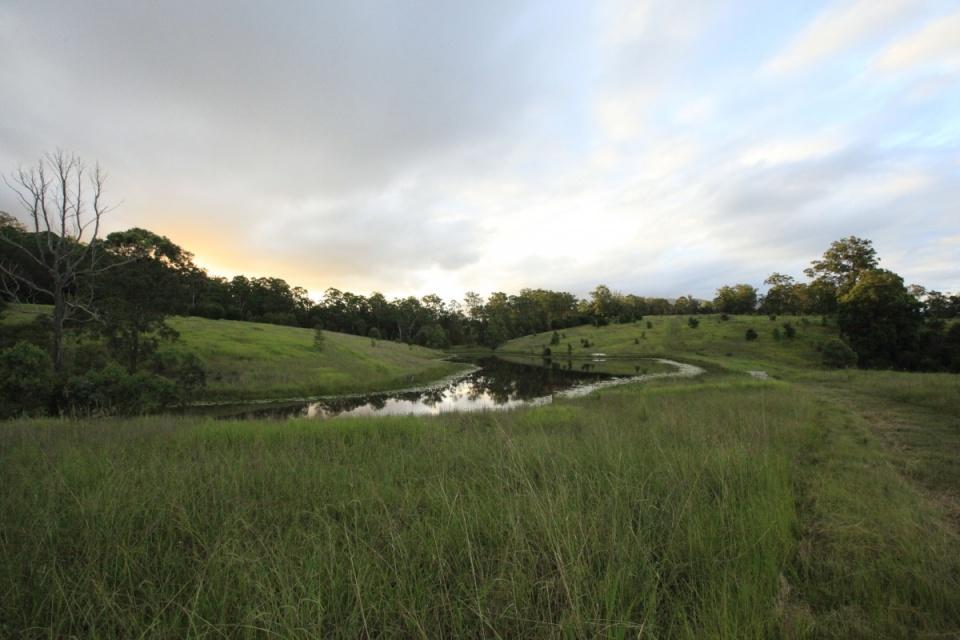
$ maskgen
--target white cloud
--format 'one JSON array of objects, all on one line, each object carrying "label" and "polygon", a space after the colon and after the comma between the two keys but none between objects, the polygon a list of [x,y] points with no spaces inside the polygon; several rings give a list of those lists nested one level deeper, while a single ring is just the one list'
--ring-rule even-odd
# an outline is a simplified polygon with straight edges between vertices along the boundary
[{"label": "white cloud", "polygon": [[960,71],[960,12],[932,20],[919,29],[896,41],[877,57],[874,63],[875,68],[887,72],[897,72],[918,67],[924,67],[941,72],[953,72]]},{"label": "white cloud", "polygon": [[777,74],[796,72],[827,59],[858,44],[864,40],[883,33],[900,23],[904,18],[923,4],[917,0],[857,0],[837,7],[830,7],[815,18],[806,28],[802,30],[786,48],[765,65],[765,71]]},{"label": "white cloud", "polygon": [[743,165],[777,165],[816,159],[835,153],[843,148],[848,142],[845,138],[835,133],[829,132],[799,137],[767,140],[748,147],[741,152],[738,157],[738,162]]}]

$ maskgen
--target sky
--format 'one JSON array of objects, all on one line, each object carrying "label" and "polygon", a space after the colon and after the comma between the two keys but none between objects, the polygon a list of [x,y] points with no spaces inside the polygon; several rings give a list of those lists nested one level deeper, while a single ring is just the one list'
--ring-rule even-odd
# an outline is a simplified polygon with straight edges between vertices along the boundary
[{"label": "sky", "polygon": [[[872,239],[884,266],[932,289],[960,292],[960,2],[931,0],[769,1],[352,0],[348,2],[185,0],[0,0],[0,169],[6,174],[60,147],[106,168],[108,197],[117,207],[105,222],[108,231],[137,226],[171,237],[214,275],[279,276],[319,297],[327,287],[392,296],[503,291],[539,286],[585,294],[598,283],[639,295],[711,297],[718,286],[744,281],[758,286],[773,270],[796,275],[836,239],[852,234]],[[20,214],[10,191],[0,188],[0,210]]]}]

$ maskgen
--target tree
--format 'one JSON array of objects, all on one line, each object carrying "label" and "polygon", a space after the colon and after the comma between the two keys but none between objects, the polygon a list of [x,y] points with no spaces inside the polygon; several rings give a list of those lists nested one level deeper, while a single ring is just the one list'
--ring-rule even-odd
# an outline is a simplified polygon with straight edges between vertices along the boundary
[{"label": "tree", "polygon": [[798,286],[793,277],[778,273],[772,273],[763,283],[769,287],[761,305],[761,310],[767,314],[799,313],[801,305],[801,301],[798,292]]},{"label": "tree", "polygon": [[755,288],[748,284],[738,284],[733,286],[723,286],[718,289],[714,301],[714,305],[716,309],[722,313],[745,314],[754,312],[757,304],[757,292]]},{"label": "tree", "polygon": [[97,299],[101,333],[107,338],[107,344],[114,355],[132,373],[137,370],[143,360],[154,353],[161,339],[173,339],[177,334],[163,322],[169,314],[189,308],[189,278],[196,269],[192,261],[192,255],[165,237],[140,228],[134,228],[126,231],[111,233],[102,244],[112,259],[122,261],[122,266],[103,274],[96,283]]},{"label": "tree", "polygon": [[870,270],[859,275],[856,283],[838,299],[837,323],[841,332],[858,355],[861,366],[878,367],[909,365],[907,360],[915,349],[918,332],[922,324],[919,302],[909,294],[900,276],[888,270]]},{"label": "tree", "polygon": [[854,286],[862,274],[876,269],[880,261],[872,245],[872,241],[854,236],[832,242],[830,248],[825,251],[821,259],[812,261],[811,266],[805,270],[805,274],[813,280],[823,280],[834,285],[839,295],[843,295]]},{"label": "tree", "polygon": [[17,258],[0,262],[0,285],[8,295],[16,299],[23,288],[44,296],[53,306],[51,317],[51,358],[55,374],[60,375],[64,368],[64,329],[69,320],[80,317],[95,318],[97,314],[93,307],[93,282],[98,275],[120,263],[115,261],[105,265],[99,241],[101,218],[110,209],[103,203],[103,190],[106,177],[98,165],[91,171],[77,156],[59,151],[46,155],[34,166],[28,169],[21,168],[3,181],[15,194],[25,211],[29,224],[28,233],[12,234],[0,232],[0,240]]}]

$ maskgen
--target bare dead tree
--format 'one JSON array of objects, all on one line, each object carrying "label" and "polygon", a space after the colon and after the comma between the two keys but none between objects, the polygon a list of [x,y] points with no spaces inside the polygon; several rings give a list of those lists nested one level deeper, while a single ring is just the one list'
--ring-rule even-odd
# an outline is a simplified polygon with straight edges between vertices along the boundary
[{"label": "bare dead tree", "polygon": [[[64,328],[67,321],[77,318],[94,319],[97,315],[93,305],[93,281],[99,273],[118,265],[114,262],[108,262],[98,243],[102,216],[110,210],[103,202],[103,189],[106,177],[97,164],[91,172],[77,156],[59,150],[45,156],[29,169],[22,168],[2,180],[16,195],[25,212],[28,224],[27,233],[0,233],[0,241],[13,248],[16,261],[0,261],[0,289],[13,300],[19,300],[20,289],[42,294],[53,302],[51,353],[54,369],[58,373],[62,372],[64,364]],[[21,265],[30,265],[32,272],[43,274],[44,278],[32,277]]]}]

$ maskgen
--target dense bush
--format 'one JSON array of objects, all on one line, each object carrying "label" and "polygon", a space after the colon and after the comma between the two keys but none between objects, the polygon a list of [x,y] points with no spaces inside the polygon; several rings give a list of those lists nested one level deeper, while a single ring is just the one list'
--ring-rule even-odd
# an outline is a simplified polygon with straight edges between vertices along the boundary
[{"label": "dense bush", "polygon": [[857,362],[857,355],[852,348],[843,341],[837,338],[833,338],[823,344],[821,348],[822,362],[825,366],[833,368],[846,368],[853,367]]},{"label": "dense bush", "polygon": [[758,339],[758,333],[752,328],[748,328],[745,333],[745,339],[748,341],[752,341]]},{"label": "dense bush", "polygon": [[697,328],[699,325],[699,319],[698,319],[694,317],[689,317],[688,320],[688,324],[690,328]]},{"label": "dense bush", "polygon": [[88,371],[83,374],[72,377],[68,380],[64,392],[64,404],[68,413],[101,415],[146,413],[159,410],[174,403],[177,395],[175,382],[146,371],[138,371],[131,374],[122,366],[114,361],[104,367]]},{"label": "dense bush", "polygon": [[0,351],[0,417],[6,417],[43,412],[49,404],[55,387],[50,359],[44,350],[28,342],[18,342],[13,346]]}]

